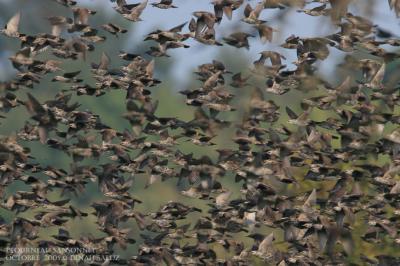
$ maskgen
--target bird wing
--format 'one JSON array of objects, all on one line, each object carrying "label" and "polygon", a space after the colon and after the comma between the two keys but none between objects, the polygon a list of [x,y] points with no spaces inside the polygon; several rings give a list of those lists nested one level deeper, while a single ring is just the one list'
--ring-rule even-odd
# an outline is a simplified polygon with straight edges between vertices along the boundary
[{"label": "bird wing", "polygon": [[17,12],[8,22],[6,26],[6,28],[9,32],[13,32],[17,33],[18,31],[20,21],[21,13],[19,12]]}]

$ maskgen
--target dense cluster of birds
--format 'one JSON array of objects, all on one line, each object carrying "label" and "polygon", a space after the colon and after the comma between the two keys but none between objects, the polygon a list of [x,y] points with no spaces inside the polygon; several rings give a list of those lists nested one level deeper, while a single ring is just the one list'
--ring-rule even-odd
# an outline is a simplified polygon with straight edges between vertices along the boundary
[{"label": "dense cluster of birds", "polygon": [[[25,18],[19,12],[10,18],[1,33],[6,37],[19,39],[22,47],[9,59],[18,73],[14,79],[1,83],[0,109],[3,117],[13,108],[24,106],[30,117],[15,135],[3,136],[0,141],[1,194],[16,181],[26,184],[31,190],[16,192],[1,202],[1,207],[18,214],[11,222],[0,221],[0,244],[4,247],[64,247],[93,248],[97,254],[115,254],[116,246],[126,250],[130,244],[141,242],[133,257],[114,261],[106,259],[93,265],[251,265],[258,260],[267,265],[341,265],[358,253],[360,263],[367,265],[399,265],[400,258],[383,250],[372,256],[355,250],[366,246],[381,247],[385,245],[400,248],[400,138],[399,89],[397,82],[384,78],[388,65],[400,56],[388,48],[400,46],[400,39],[375,25],[369,19],[349,13],[350,0],[315,0],[308,4],[305,0],[265,0],[261,1],[215,0],[210,3],[210,11],[195,11],[187,22],[167,30],[156,30],[146,35],[145,40],[157,44],[143,55],[121,52],[114,61],[104,50],[99,61],[91,64],[92,76],[95,81],[92,85],[80,78],[80,70],[64,72],[61,65],[68,60],[85,60],[87,55],[96,49],[96,44],[107,40],[100,33],[104,31],[117,37],[128,30],[109,22],[96,29],[89,24],[97,12],[81,6],[74,0],[53,0],[69,9],[72,17],[54,16],[46,18],[52,28],[51,33],[25,34],[20,23]],[[250,68],[234,74],[217,60],[198,66],[195,73],[199,81],[198,86],[180,92],[194,111],[194,119],[187,121],[155,114],[159,103],[152,98],[152,88],[162,82],[154,76],[156,65],[154,57],[167,56],[170,49],[188,49],[187,40],[196,40],[202,45],[231,46],[250,49],[249,38],[257,38],[263,43],[272,41],[277,30],[259,17],[266,9],[286,10],[290,8],[310,16],[328,16],[339,31],[328,36],[309,38],[289,36],[280,47],[295,50],[297,58],[292,67],[285,65],[285,56],[275,51],[263,51]],[[170,201],[154,212],[140,212],[134,207],[149,199],[136,197],[130,191],[136,175],[148,177],[146,186],[174,178],[182,195],[204,201],[208,208],[200,208],[180,202]],[[79,102],[71,102],[72,94],[98,97],[100,102],[110,90],[126,91],[126,112],[122,115],[131,125],[130,129],[119,131],[103,123],[99,115],[81,108]],[[347,54],[342,67],[357,72],[361,79],[348,75],[337,85],[333,85],[316,75],[318,63],[328,58],[331,49],[339,49]],[[23,145],[27,142],[36,142],[65,153],[73,160],[70,169],[61,169],[37,163],[30,150]],[[180,8],[172,1],[128,3],[124,0],[112,1],[116,12],[131,22],[141,21],[141,14],[151,8]],[[107,200],[90,203],[91,213],[82,211],[70,202],[69,196],[84,194],[88,183],[96,183]],[[74,239],[64,224],[73,219],[86,219],[96,217],[96,226],[102,233],[101,238],[84,235]],[[68,83],[69,90],[59,91],[53,100],[40,101],[34,96],[43,78],[50,76],[55,84]],[[251,32],[235,32],[218,39],[216,34],[221,20],[230,20],[235,15],[255,30]],[[210,148],[219,154],[217,160],[182,152],[179,147],[183,141]],[[251,93],[241,121],[221,119],[223,115],[238,109],[235,96],[246,91]],[[299,109],[278,104],[274,100],[292,91],[304,93]],[[216,148],[214,139],[224,129],[234,130],[233,148]],[[222,178],[232,177],[241,188],[237,195],[222,185]],[[58,227],[59,233],[48,240],[40,239],[39,230]],[[133,220],[141,231],[140,240],[132,238],[131,229],[123,224]],[[100,165],[81,163],[88,158],[107,158],[108,162]],[[49,200],[48,193],[56,191],[68,199],[58,201]],[[400,15],[400,0],[389,0],[390,8]],[[326,119],[315,119],[315,111],[326,113]],[[195,223],[187,223],[187,218],[195,214],[199,216]],[[34,218],[23,218],[22,213],[33,210]],[[111,61],[125,62],[115,69],[110,68]],[[367,59],[356,58],[352,52],[362,52]],[[46,60],[36,58],[43,53],[50,53]],[[264,87],[254,85],[254,80],[262,80]],[[39,262],[25,262],[25,265],[43,265]],[[66,38],[65,32],[75,33],[74,37]],[[21,98],[15,91],[26,91]],[[387,162],[379,165],[378,158]],[[71,260],[68,265],[80,264]],[[309,4],[318,5],[307,10]]]}]

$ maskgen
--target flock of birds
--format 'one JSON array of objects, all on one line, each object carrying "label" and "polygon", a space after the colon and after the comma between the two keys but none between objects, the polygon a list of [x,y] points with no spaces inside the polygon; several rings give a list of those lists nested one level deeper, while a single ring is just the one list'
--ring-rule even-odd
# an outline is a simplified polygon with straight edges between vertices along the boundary
[{"label": "flock of birds", "polygon": [[[368,19],[348,12],[352,0],[313,0],[317,7],[306,9],[309,4],[304,0],[264,0],[260,2],[239,0],[215,0],[211,2],[212,11],[196,11],[188,22],[166,30],[157,30],[148,34],[144,40],[156,43],[143,55],[122,52],[118,55],[123,62],[118,69],[110,69],[111,58],[103,51],[99,62],[91,64],[92,76],[96,82],[90,85],[79,77],[81,71],[65,72],[61,66],[71,60],[84,60],[105,38],[98,34],[102,30],[116,36],[127,33],[127,29],[112,23],[103,24],[98,30],[89,24],[97,12],[80,6],[74,0],[53,0],[69,9],[72,17],[54,16],[47,18],[52,28],[52,33],[24,34],[19,24],[24,18],[20,12],[11,17],[1,32],[6,37],[20,39],[21,47],[10,59],[18,73],[14,79],[1,83],[0,109],[3,117],[13,108],[24,106],[31,117],[16,134],[0,138],[1,194],[16,180],[30,186],[30,191],[17,191],[3,201],[0,207],[19,214],[11,222],[0,221],[1,247],[67,247],[90,248],[97,254],[115,254],[115,247],[126,249],[137,241],[123,222],[134,221],[142,232],[137,254],[127,259],[95,261],[94,265],[250,265],[260,259],[267,265],[342,265],[356,254],[363,265],[399,265],[399,257],[378,248],[376,253],[364,254],[358,250],[367,247],[400,246],[400,141],[399,88],[396,81],[385,80],[386,67],[400,56],[386,48],[400,46],[400,40],[393,34],[377,27]],[[193,39],[204,45],[225,45],[250,49],[248,38],[258,38],[261,43],[272,42],[276,30],[260,19],[260,14],[268,9],[284,10],[294,8],[308,16],[329,16],[339,32],[324,37],[308,38],[289,36],[281,47],[296,50],[297,59],[292,70],[285,65],[286,57],[275,51],[263,51],[246,73],[233,73],[217,60],[198,66],[196,73],[200,82],[196,88],[180,91],[195,111],[193,120],[188,121],[156,115],[157,101],[153,100],[151,88],[162,82],[154,77],[155,67],[154,57],[167,56],[170,49],[190,48],[186,40]],[[209,209],[201,209],[179,202],[170,201],[155,212],[139,212],[135,206],[149,199],[138,199],[130,191],[136,175],[148,177],[146,187],[175,177],[183,195],[205,201]],[[110,89],[126,91],[126,111],[123,115],[132,127],[121,132],[103,123],[101,117],[88,110],[80,110],[80,103],[71,103],[72,94],[95,96],[102,102]],[[316,75],[317,63],[328,58],[331,49],[338,49],[348,54],[343,67],[360,73],[360,81],[349,75],[336,87]],[[37,142],[67,154],[73,162],[70,169],[61,169],[37,163],[21,141]],[[85,192],[86,185],[95,181],[107,200],[91,203],[92,213],[87,213],[72,205],[69,199],[54,201],[48,199],[48,192],[57,191],[64,195],[79,195]],[[98,230],[104,233],[102,237],[83,235],[76,239],[71,236],[65,224],[72,219],[85,219],[95,215]],[[221,39],[215,38],[220,21],[240,15],[242,23],[250,24],[260,36],[245,32],[235,32]],[[149,7],[148,0],[130,5],[124,0],[115,0],[114,9],[129,21],[138,22]],[[59,92],[53,99],[41,102],[34,95],[44,77],[50,76],[55,84],[68,83],[70,89]],[[316,93],[301,100],[301,113],[277,104],[269,96],[278,97],[294,90]],[[220,116],[238,109],[232,101],[240,91],[251,91],[248,107],[241,121],[225,121]],[[217,160],[183,153],[179,147],[183,140],[214,149],[219,155]],[[235,148],[215,148],[214,138],[226,128],[236,131],[232,140]],[[241,187],[239,196],[222,185],[221,178],[231,176]],[[41,240],[39,230],[50,227],[59,228],[59,233],[50,240]],[[180,8],[172,0],[160,0],[149,8]],[[97,166],[83,163],[86,158],[108,158],[108,163]],[[389,0],[390,8],[400,15],[400,0]],[[323,121],[312,118],[315,110],[329,114]],[[201,216],[194,224],[184,222],[194,212]],[[35,215],[31,219],[23,218],[20,214],[33,210]],[[255,79],[265,82],[264,87],[260,88],[252,84]],[[247,245],[237,234],[244,234],[253,244]],[[29,90],[21,100],[14,91]],[[361,51],[367,59],[356,58],[352,53]],[[23,265],[43,265],[43,261],[32,261]],[[50,53],[45,61],[36,57],[43,53]],[[223,257],[215,251],[218,246],[225,251]],[[287,124],[280,121],[281,115],[288,116]],[[82,265],[77,261],[69,260],[67,265]],[[262,234],[262,229],[270,228],[270,234]],[[66,32],[75,33],[74,37],[67,38]],[[377,163],[380,158],[385,158],[386,164]]]}]

